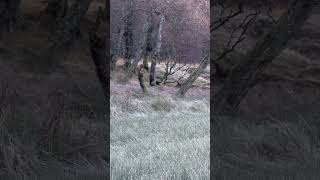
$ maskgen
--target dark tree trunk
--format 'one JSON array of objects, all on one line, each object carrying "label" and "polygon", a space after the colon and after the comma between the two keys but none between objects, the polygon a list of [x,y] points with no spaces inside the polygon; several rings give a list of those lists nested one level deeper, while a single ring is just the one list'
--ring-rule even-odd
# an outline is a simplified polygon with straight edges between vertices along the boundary
[{"label": "dark tree trunk", "polygon": [[0,35],[1,35],[5,32],[11,32],[13,29],[13,27],[17,22],[19,14],[20,10],[19,12],[20,4],[21,0],[1,0],[0,5]]},{"label": "dark tree trunk", "polygon": [[143,93],[147,93],[147,89],[144,82],[144,76],[145,72],[144,74],[145,69],[144,69],[143,65],[141,65],[138,72],[138,77],[140,85],[140,86],[142,89]]},{"label": "dark tree trunk", "polygon": [[135,56],[130,67],[129,71],[129,75],[132,76],[133,73],[136,73],[137,68],[138,64],[141,59],[141,56],[143,52],[144,47],[142,44],[141,46],[137,51]]},{"label": "dark tree trunk", "polygon": [[122,45],[123,37],[124,33],[124,29],[122,25],[119,30],[118,40],[117,44],[117,48],[114,56],[112,57],[111,68],[112,71],[115,70],[116,64],[117,59],[121,53]]},{"label": "dark tree trunk", "polygon": [[156,84],[155,69],[156,71],[156,60],[154,59],[153,58],[151,62],[150,73],[150,86],[155,86]]},{"label": "dark tree trunk", "polygon": [[110,65],[108,59],[106,51],[107,51],[107,44],[106,39],[108,38],[105,32],[99,32],[99,29],[104,18],[102,14],[103,14],[102,10],[100,8],[96,21],[96,23],[91,30],[90,34],[90,47],[92,58],[96,68],[96,72],[101,84],[104,91],[104,93],[107,103],[109,100],[109,83],[110,79],[109,70]]},{"label": "dark tree trunk", "polygon": [[[138,64],[141,59],[146,52],[148,52],[149,49],[148,48],[149,45],[147,44],[149,43],[151,34],[149,33],[152,33],[152,30],[150,32],[150,29],[152,29],[152,21],[152,16],[150,15],[147,20],[146,24],[144,25],[143,32],[144,36],[142,37],[140,46],[136,53],[132,62],[132,64],[130,70],[131,73],[136,71],[137,67]],[[148,70],[148,66],[147,68],[145,67],[147,62],[144,58],[143,63],[143,65],[144,69]]]},{"label": "dark tree trunk", "polygon": [[204,57],[204,58],[201,62],[197,69],[194,71],[192,73],[188,78],[183,84],[181,84],[180,88],[177,94],[178,96],[183,97],[192,86],[192,85],[196,80],[203,72],[208,65],[210,61],[208,57]]},{"label": "dark tree trunk", "polygon": [[124,59],[125,57],[125,63],[126,67],[129,67],[131,63],[132,62],[130,62],[133,57],[133,18],[133,13],[130,13],[126,18],[126,24],[124,33],[125,41],[125,54]]},{"label": "dark tree trunk", "polygon": [[230,74],[221,90],[216,94],[214,95],[213,102],[213,110],[215,114],[229,114],[235,111],[241,101],[247,94],[252,83],[255,82],[259,74],[264,71],[267,66],[277,57],[286,46],[288,41],[294,36],[310,15],[313,7],[320,3],[319,1],[311,0],[292,0],[287,12],[280,18],[274,28],[261,39],[257,43],[253,49],[231,70]]}]

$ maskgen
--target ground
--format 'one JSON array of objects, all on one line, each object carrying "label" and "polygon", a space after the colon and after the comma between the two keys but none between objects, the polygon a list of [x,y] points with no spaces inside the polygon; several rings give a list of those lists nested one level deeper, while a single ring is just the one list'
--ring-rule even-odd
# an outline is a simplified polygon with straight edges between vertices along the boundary
[{"label": "ground", "polygon": [[210,126],[209,115],[210,106],[209,101],[209,88],[194,87],[188,94],[186,98],[178,98],[174,96],[178,88],[170,87],[148,87],[148,95],[143,95],[136,77],[125,84],[121,84],[115,81],[111,81],[111,179],[115,180],[128,179],[148,179],[152,180],[165,179],[173,179],[177,180],[182,179],[209,179],[209,146],[210,134],[209,130]]}]

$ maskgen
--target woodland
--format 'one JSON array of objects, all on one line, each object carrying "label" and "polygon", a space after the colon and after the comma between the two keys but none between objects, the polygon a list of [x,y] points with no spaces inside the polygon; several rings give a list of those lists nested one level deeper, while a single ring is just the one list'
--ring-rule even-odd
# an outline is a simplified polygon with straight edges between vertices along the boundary
[{"label": "woodland", "polygon": [[190,0],[162,1],[125,0],[121,1],[112,0],[110,16],[111,49],[110,96],[111,116],[110,140],[110,168],[111,179],[209,179],[209,143],[210,134],[209,129],[210,125],[209,116],[210,67],[209,46],[210,41],[209,26],[210,17],[209,1],[205,0],[188,1]]},{"label": "woodland", "polygon": [[210,179],[247,180],[288,179],[292,180],[319,179],[320,149],[319,129],[320,71],[319,55],[320,43],[320,9],[318,0],[210,0],[110,0],[0,0],[0,178],[5,179],[120,179]]}]

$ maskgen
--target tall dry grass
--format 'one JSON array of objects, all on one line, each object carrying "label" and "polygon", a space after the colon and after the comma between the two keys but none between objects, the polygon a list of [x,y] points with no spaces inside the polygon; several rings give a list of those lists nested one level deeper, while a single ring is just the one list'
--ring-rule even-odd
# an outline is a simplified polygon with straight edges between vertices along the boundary
[{"label": "tall dry grass", "polygon": [[12,104],[12,91],[8,86],[1,87],[0,100],[0,179],[13,180],[32,180],[37,179],[42,180],[60,180],[64,179],[68,180],[75,179],[91,179],[96,180],[108,178],[108,171],[109,165],[103,159],[106,155],[106,148],[105,133],[106,126],[103,122],[96,119],[89,119],[70,116],[70,110],[67,112],[64,105],[48,106],[53,109],[47,111],[48,116],[43,121],[35,120],[31,122],[23,119],[18,119],[12,118],[16,108]]},{"label": "tall dry grass", "polygon": [[215,134],[212,147],[213,154],[212,159],[212,167],[214,171],[214,179],[237,180],[311,180],[315,180],[320,178],[320,151],[319,128],[309,123],[311,121],[301,118],[298,122],[282,121],[278,119],[271,118],[267,120],[256,121],[256,124],[244,119],[226,118],[216,118],[220,123],[219,128],[219,132]]},{"label": "tall dry grass", "polygon": [[[157,180],[162,179],[187,180],[185,179],[200,180],[209,179],[209,100],[205,97],[191,97],[183,99],[176,98],[170,95],[170,91],[160,91],[160,94],[155,93],[156,89],[149,88],[149,95],[143,95],[139,92],[128,92],[125,94],[112,94],[111,99],[111,166],[111,180],[132,180],[140,179]],[[118,89],[131,88],[124,85],[116,84],[114,89]]]}]

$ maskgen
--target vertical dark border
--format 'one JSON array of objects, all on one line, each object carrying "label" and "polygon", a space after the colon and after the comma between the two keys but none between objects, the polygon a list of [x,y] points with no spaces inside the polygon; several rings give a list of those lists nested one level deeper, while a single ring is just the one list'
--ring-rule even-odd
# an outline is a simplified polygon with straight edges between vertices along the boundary
[{"label": "vertical dark border", "polygon": [[214,132],[213,123],[212,124],[214,113],[213,115],[213,110],[212,106],[213,102],[213,91],[214,87],[213,72],[213,67],[215,66],[211,58],[212,57],[211,54],[213,46],[211,45],[212,41],[211,30],[211,19],[213,15],[213,2],[216,0],[210,0],[209,7],[210,5],[210,23],[209,27],[210,31],[210,52],[210,179],[214,179],[212,177],[214,174],[213,169],[214,171],[213,166],[214,162],[213,161],[213,157],[214,153],[213,148]]},{"label": "vertical dark border", "polygon": [[107,162],[108,164],[107,175],[110,180],[110,64],[111,60],[110,49],[111,45],[110,47],[110,0],[104,0],[106,1],[105,3],[106,29],[106,46],[107,62],[109,70],[108,77],[107,76],[108,82],[107,87],[108,85],[107,99],[106,107],[107,109],[105,120],[107,121],[106,124],[107,128],[106,129],[106,147]]}]

